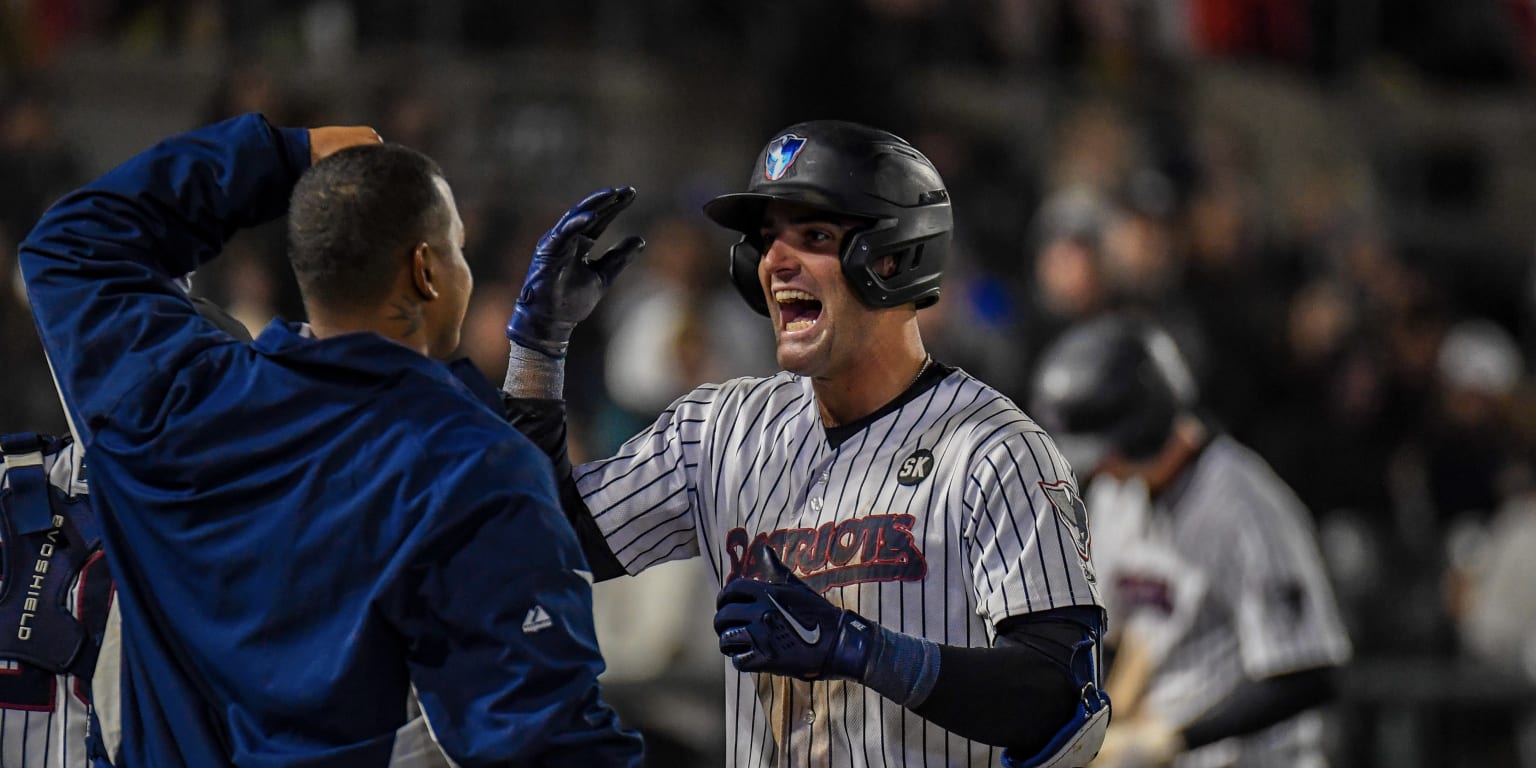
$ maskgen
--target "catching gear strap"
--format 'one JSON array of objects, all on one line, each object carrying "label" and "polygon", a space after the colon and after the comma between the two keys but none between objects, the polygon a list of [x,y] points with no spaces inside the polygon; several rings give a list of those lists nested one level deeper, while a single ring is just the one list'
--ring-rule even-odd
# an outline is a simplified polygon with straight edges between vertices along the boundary
[{"label": "catching gear strap", "polygon": [[[89,679],[96,653],[82,653],[90,642],[84,627],[68,609],[67,598],[73,582],[95,548],[84,539],[74,522],[76,518],[91,519],[87,503],[68,497],[50,485],[43,463],[44,440],[36,434],[26,433],[0,436],[9,487],[0,494],[0,537],[3,547],[0,568],[0,657],[20,660],[54,674],[68,673]],[[94,520],[82,526],[94,532]]]}]

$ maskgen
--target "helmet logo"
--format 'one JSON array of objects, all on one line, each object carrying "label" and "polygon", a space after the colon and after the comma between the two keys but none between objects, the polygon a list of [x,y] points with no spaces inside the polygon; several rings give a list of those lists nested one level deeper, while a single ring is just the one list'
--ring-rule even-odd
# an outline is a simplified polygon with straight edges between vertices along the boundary
[{"label": "helmet logo", "polygon": [[764,162],[764,173],[766,178],[771,181],[778,180],[788,171],[807,142],[806,138],[799,137],[793,134],[787,134],[773,140],[768,146]]}]

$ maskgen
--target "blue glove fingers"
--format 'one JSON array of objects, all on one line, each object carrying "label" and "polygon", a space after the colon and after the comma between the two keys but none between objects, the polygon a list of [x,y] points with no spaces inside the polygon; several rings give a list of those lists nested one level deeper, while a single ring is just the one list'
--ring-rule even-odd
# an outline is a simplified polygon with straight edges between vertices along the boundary
[{"label": "blue glove fingers", "polygon": [[536,255],[547,255],[559,250],[565,239],[573,234],[580,233],[594,240],[602,233],[615,217],[632,203],[635,196],[635,189],[626,186],[603,189],[590,194],[566,212],[553,228],[546,233],[536,246]]},{"label": "blue glove fingers", "polygon": [[569,210],[539,241],[517,302],[506,329],[508,338],[517,345],[556,359],[565,358],[570,337],[576,325],[588,316],[616,276],[643,246],[643,240],[631,237],[594,261],[588,255],[597,236],[635,198],[633,187],[613,187],[593,193]]},{"label": "blue glove fingers", "polygon": [[745,627],[733,627],[719,633],[719,646],[722,654],[733,657],[750,652],[755,652],[756,647],[749,629]]},{"label": "blue glove fingers", "polygon": [[552,230],[555,237],[562,239],[582,232],[590,222],[593,215],[589,212],[568,211]]},{"label": "blue glove fingers", "polygon": [[768,569],[768,577],[767,582],[772,584],[793,586],[820,597],[820,593],[805,584],[794,572],[791,568],[784,563],[776,551],[765,543],[759,552],[759,557],[767,563]]},{"label": "blue glove fingers", "polygon": [[752,602],[741,602],[728,604],[718,610],[714,619],[713,625],[716,633],[721,634],[730,629],[750,624],[760,620],[770,609],[754,601]]},{"label": "blue glove fingers", "polygon": [[771,671],[769,660],[756,650],[730,656],[734,669],[745,673]]},{"label": "blue glove fingers", "polygon": [[717,609],[721,609],[731,603],[755,603],[768,585],[743,577],[738,577],[729,581],[717,596]]},{"label": "blue glove fingers", "polygon": [[555,225],[543,235],[535,246],[534,257],[535,262],[560,254],[568,238],[577,234],[590,220],[590,214],[573,211],[567,211]]},{"label": "blue glove fingers", "polygon": [[588,265],[597,272],[605,286],[611,286],[617,276],[644,248],[646,244],[645,240],[639,236],[630,236],[605,252],[602,256],[588,261]]},{"label": "blue glove fingers", "polygon": [[617,215],[633,201],[635,193],[633,187],[614,187],[594,192],[566,212],[553,228],[542,237],[536,246],[535,256],[545,256],[557,253],[568,237],[579,234],[594,240],[601,234]]},{"label": "blue glove fingers", "polygon": [[589,221],[582,230],[583,234],[595,240],[602,234],[613,220],[634,201],[636,194],[634,187],[625,186],[612,188],[592,195],[578,205],[578,209],[590,212]]},{"label": "blue glove fingers", "polygon": [[739,671],[746,672],[759,671],[768,664],[769,658],[762,653],[756,643],[756,639],[747,626],[727,628],[719,634],[719,645],[721,653],[731,659],[734,667]]},{"label": "blue glove fingers", "polygon": [[790,584],[799,582],[789,567],[784,564],[774,549],[765,545],[762,554],[768,564],[769,575],[768,582],[774,584]]},{"label": "blue glove fingers", "polygon": [[[632,200],[634,193],[633,187],[627,186],[605,188],[592,192],[570,209],[571,213],[581,212],[586,213],[596,212],[613,199],[627,195]],[[628,201],[623,202],[626,206]]]}]

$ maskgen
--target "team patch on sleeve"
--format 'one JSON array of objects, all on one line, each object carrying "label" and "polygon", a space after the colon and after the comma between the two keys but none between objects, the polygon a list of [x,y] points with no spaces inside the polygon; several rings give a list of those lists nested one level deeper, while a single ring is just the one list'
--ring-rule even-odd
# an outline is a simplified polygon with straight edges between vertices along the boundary
[{"label": "team patch on sleeve", "polygon": [[1091,584],[1096,582],[1091,556],[1091,541],[1086,506],[1071,483],[1065,479],[1049,483],[1042,481],[1038,484],[1054,508],[1058,521],[1071,535],[1073,543],[1081,562],[1086,580]]}]

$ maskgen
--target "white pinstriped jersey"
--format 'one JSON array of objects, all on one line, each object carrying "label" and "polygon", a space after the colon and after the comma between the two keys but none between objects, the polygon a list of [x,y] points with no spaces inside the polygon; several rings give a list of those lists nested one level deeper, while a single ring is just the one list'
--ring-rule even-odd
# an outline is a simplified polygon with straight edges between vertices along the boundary
[{"label": "white pinstriped jersey", "polygon": [[[788,373],[703,386],[676,401],[651,427],[628,441],[615,457],[576,468],[577,486],[617,558],[632,575],[660,562],[702,555],[711,566],[715,587],[755,566],[755,544],[765,540],[799,576],[833,602],[887,627],[954,646],[989,646],[1002,619],[1051,608],[1098,604],[1083,511],[1071,473],[1050,439],[1007,398],[960,370],[944,370],[886,408],[829,441],[808,379]],[[854,682],[801,682],[778,676],[737,674],[727,662],[727,767],[738,768],[777,766],[996,766],[1002,751],[949,733]]]},{"label": "white pinstriped jersey", "polygon": [[[1139,638],[1156,662],[1141,705],[1177,726],[1190,725],[1246,680],[1345,663],[1352,652],[1321,559],[1308,513],[1294,494],[1255,453],[1224,435],[1212,441],[1189,471],[1155,504],[1148,503],[1144,487],[1096,479],[1088,494],[1097,566],[1102,577],[1111,624]],[[1176,761],[1179,768],[1226,766],[1323,766],[1320,715],[1305,713],[1252,736],[1225,740],[1193,751]]]},{"label": "white pinstriped jersey", "polygon": [[[56,675],[11,659],[0,659],[0,768],[82,768],[89,765],[86,746],[89,718],[89,683],[67,674]],[[111,583],[101,551],[93,553],[67,595],[67,607],[77,619],[84,619],[88,611],[103,623],[111,600]],[[69,495],[85,494],[87,487],[82,475],[76,443],[70,442],[65,450],[43,455],[43,465],[52,486]],[[0,476],[6,473],[0,464]]]}]

